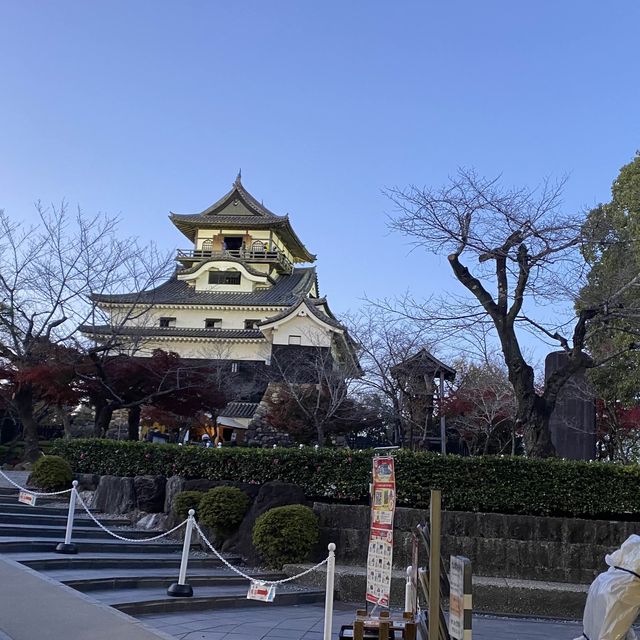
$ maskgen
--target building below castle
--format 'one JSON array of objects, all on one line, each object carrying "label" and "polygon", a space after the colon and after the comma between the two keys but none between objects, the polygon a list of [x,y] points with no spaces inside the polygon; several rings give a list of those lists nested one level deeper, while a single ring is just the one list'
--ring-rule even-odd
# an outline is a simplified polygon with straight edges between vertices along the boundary
[{"label": "building below castle", "polygon": [[310,253],[294,231],[288,216],[272,213],[245,189],[238,174],[230,191],[205,210],[190,214],[170,214],[170,220],[191,245],[177,251],[175,273],[165,282],[154,289],[117,295],[94,294],[93,299],[109,318],[109,324],[83,327],[84,332],[98,340],[108,340],[117,332],[119,340],[138,356],[148,356],[156,349],[178,353],[182,358],[217,362],[239,379],[237,396],[220,414],[218,423],[226,440],[235,431],[239,441],[250,423],[275,369],[282,371],[292,362],[324,353],[323,361],[333,366],[358,367],[354,344],[344,326],[334,317],[325,298],[320,295],[315,266],[316,256]]}]

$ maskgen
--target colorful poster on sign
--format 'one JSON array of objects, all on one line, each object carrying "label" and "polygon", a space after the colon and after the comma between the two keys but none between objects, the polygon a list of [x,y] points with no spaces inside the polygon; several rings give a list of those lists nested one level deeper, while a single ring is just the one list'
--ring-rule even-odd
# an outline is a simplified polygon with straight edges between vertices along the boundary
[{"label": "colorful poster on sign", "polygon": [[375,457],[373,461],[373,477],[371,501],[371,524],[367,566],[367,590],[366,597],[367,601],[382,606],[389,607],[393,550],[393,523],[396,499],[394,461],[392,457]]},{"label": "colorful poster on sign", "polygon": [[276,584],[270,584],[269,585],[256,581],[252,581],[247,595],[247,599],[269,602],[273,602],[276,591]]},{"label": "colorful poster on sign", "polygon": [[35,506],[36,502],[36,496],[28,492],[24,491],[19,491],[18,501],[31,506]]}]

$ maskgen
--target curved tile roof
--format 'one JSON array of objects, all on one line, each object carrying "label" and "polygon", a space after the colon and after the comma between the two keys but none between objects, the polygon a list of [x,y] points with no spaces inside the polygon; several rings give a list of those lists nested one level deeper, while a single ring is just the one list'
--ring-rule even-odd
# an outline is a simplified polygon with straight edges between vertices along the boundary
[{"label": "curved tile roof", "polygon": [[78,328],[85,334],[102,335],[111,335],[115,332],[119,335],[155,337],[185,337],[231,339],[264,339],[262,332],[258,330],[242,329],[191,328],[179,327],[169,327],[147,326],[138,327],[134,326],[127,326],[115,328],[109,325],[83,325]]},{"label": "curved tile roof", "polygon": [[[301,262],[313,262],[316,256],[308,251],[291,226],[288,215],[281,216],[273,213],[249,193],[244,187],[238,174],[230,191],[209,207],[201,212],[194,214],[178,214],[171,212],[169,217],[172,222],[187,238],[194,241],[197,230],[204,228],[235,228],[249,230],[253,228],[271,228],[278,229],[292,254]],[[234,204],[242,203],[243,207],[234,207]],[[238,215],[243,209],[247,212]]]},{"label": "curved tile roof", "polygon": [[92,299],[97,302],[113,303],[156,304],[210,305],[233,306],[291,306],[307,295],[315,283],[316,275],[314,267],[294,268],[290,275],[282,275],[272,286],[267,289],[244,293],[234,292],[197,291],[185,281],[178,280],[175,274],[167,281],[154,289],[142,292],[126,294],[93,294]]}]

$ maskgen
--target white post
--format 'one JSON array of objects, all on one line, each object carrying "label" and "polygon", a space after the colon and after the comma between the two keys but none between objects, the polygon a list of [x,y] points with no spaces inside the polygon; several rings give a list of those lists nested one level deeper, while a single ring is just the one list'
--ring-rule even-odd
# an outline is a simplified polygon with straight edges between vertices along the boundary
[{"label": "white post", "polygon": [[76,501],[78,481],[73,479],[72,486],[69,498],[69,505],[67,522],[66,526],[65,539],[64,543],[59,543],[56,547],[55,552],[63,554],[77,554],[78,550],[77,545],[71,542],[72,538],[73,522],[74,520]]},{"label": "white post", "polygon": [[333,606],[335,574],[335,552],[336,546],[334,543],[329,543],[328,548],[329,552],[327,566],[326,588],[325,601],[324,632],[323,640],[331,640],[332,634]]},{"label": "white post", "polygon": [[405,600],[404,611],[407,612],[414,613],[413,608],[413,594],[412,571],[412,566],[408,566],[406,570]]},{"label": "white post", "polygon": [[194,520],[195,510],[189,509],[185,532],[178,582],[171,585],[167,590],[168,595],[176,597],[193,597],[193,591],[192,586],[186,583],[186,575],[191,542],[191,538]]}]

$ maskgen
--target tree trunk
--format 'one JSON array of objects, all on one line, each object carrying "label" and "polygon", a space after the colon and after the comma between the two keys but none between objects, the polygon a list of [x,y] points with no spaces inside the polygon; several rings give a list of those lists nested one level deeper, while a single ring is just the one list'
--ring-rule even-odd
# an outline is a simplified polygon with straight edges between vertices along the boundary
[{"label": "tree trunk", "polygon": [[317,423],[316,427],[317,441],[318,446],[322,447],[325,443],[324,425],[321,423]]},{"label": "tree trunk", "polygon": [[36,420],[34,419],[33,410],[33,397],[31,385],[21,385],[15,394],[13,400],[16,410],[22,425],[25,445],[24,454],[25,461],[34,462],[40,455]]},{"label": "tree trunk", "polygon": [[128,440],[133,441],[139,441],[139,432],[141,411],[141,407],[137,404],[136,406],[130,407],[128,411]]},{"label": "tree trunk", "polygon": [[96,406],[96,412],[94,426],[94,437],[100,438],[105,437],[110,424],[114,408],[107,404]]},{"label": "tree trunk", "polygon": [[68,413],[65,407],[61,406],[57,406],[57,411],[60,418],[62,422],[64,430],[64,439],[72,439],[71,426],[71,421]]},{"label": "tree trunk", "polygon": [[528,456],[541,458],[552,457],[556,455],[556,451],[551,439],[549,427],[549,419],[555,405],[555,398],[551,401],[536,394],[533,368],[527,364],[522,355],[514,330],[512,326],[497,325],[499,338],[500,338],[510,381],[513,387],[517,404],[517,419],[523,425],[525,449]]}]

